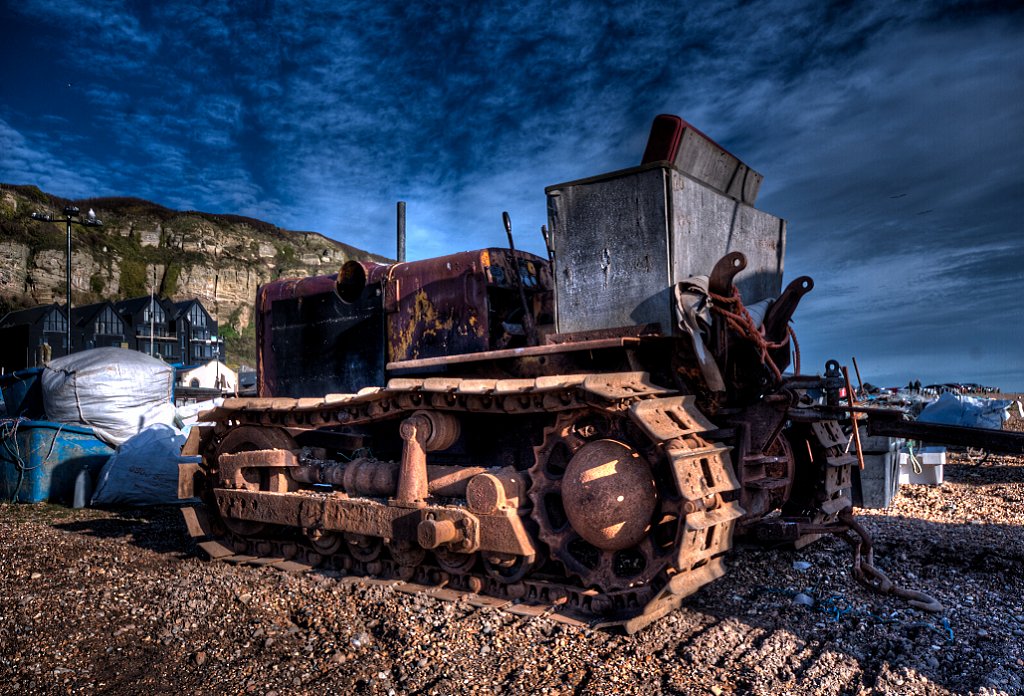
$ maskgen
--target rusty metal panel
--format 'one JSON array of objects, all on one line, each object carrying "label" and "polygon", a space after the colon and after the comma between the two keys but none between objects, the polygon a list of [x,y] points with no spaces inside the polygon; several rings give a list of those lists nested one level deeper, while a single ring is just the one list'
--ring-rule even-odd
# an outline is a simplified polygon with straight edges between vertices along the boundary
[{"label": "rusty metal panel", "polygon": [[676,331],[671,286],[693,275],[710,275],[716,261],[730,251],[742,251],[748,258],[748,266],[735,280],[745,300],[752,302],[781,293],[785,222],[733,199],[661,162],[548,188],[548,213],[555,256],[556,324],[558,333],[589,331],[656,323],[665,335]]},{"label": "rusty metal panel", "polygon": [[673,283],[694,275],[709,275],[717,260],[728,253],[738,251],[746,256],[748,264],[745,270],[739,273],[733,281],[748,305],[781,294],[785,237],[785,221],[721,194],[673,169],[670,175],[672,201],[670,225],[673,237],[672,258]]},{"label": "rusty metal panel", "polygon": [[198,546],[204,550],[209,555],[212,560],[221,560],[235,555],[236,553],[219,542],[214,540],[199,542]]},{"label": "rusty metal panel", "polygon": [[335,290],[336,275],[276,282],[261,287],[257,299],[257,338],[259,346],[258,384],[260,396],[316,397],[331,392],[354,392],[367,384],[381,384],[384,380],[384,319],[382,290],[380,279],[386,267],[374,266],[368,282],[362,292],[350,302],[343,300]]},{"label": "rusty metal panel", "polygon": [[641,164],[665,160],[673,162],[678,169],[720,192],[747,203],[754,204],[763,177],[691,124],[675,115],[662,114],[655,118]]},{"label": "rusty metal panel", "polygon": [[212,536],[213,530],[210,524],[209,518],[205,508],[197,508],[193,506],[188,506],[181,508],[181,510],[189,535],[195,538],[200,538]]},{"label": "rusty metal panel", "polygon": [[486,252],[463,252],[433,259],[395,265],[386,284],[387,332],[388,350],[391,361],[397,361],[483,351],[489,348],[489,326],[486,273],[484,269]]},{"label": "rusty metal panel", "polygon": [[666,227],[669,213],[666,191],[668,170],[661,167],[647,167],[615,178],[560,185],[547,189],[550,230],[555,251],[556,326],[559,333],[564,333],[641,324],[658,324],[664,333],[672,326],[670,295],[669,240]]},{"label": "rusty metal panel", "polygon": [[504,323],[521,323],[522,301],[518,291],[521,285],[532,307],[531,314],[544,315],[550,300],[550,277],[548,265],[544,260],[531,254],[496,248],[490,248],[397,265],[390,270],[385,285],[385,310],[387,314],[388,369],[401,369],[414,361],[475,353],[515,345],[516,341],[525,342],[525,337],[509,333]]}]

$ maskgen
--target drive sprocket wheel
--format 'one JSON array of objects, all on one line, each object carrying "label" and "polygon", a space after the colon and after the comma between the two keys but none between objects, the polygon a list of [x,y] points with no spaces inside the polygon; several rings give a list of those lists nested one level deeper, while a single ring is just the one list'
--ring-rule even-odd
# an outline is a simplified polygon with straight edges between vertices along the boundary
[{"label": "drive sprocket wheel", "polygon": [[536,448],[529,492],[533,505],[531,516],[538,523],[540,537],[547,545],[553,558],[586,586],[608,592],[643,585],[669,566],[672,560],[672,546],[679,526],[681,501],[657,461],[658,453],[650,447],[650,441],[621,414],[588,410],[562,413],[552,427],[545,429],[543,443]]}]

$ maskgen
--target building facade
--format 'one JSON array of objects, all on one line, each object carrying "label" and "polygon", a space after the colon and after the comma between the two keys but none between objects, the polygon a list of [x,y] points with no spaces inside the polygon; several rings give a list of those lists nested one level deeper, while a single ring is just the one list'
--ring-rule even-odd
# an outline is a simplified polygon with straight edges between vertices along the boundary
[{"label": "building facade", "polygon": [[218,325],[197,298],[174,303],[175,311],[174,320],[182,363],[186,365],[200,365],[215,359],[223,359],[223,342],[218,333]]},{"label": "building facade", "polygon": [[63,306],[54,303],[8,313],[0,322],[0,364],[6,372],[32,367],[40,366],[51,359],[61,357],[67,354],[67,321]]},{"label": "building facade", "polygon": [[119,301],[115,307],[127,326],[129,348],[160,358],[169,363],[181,363],[181,354],[176,326],[172,318],[174,314],[174,305],[168,300],[152,295]]},{"label": "building facade", "polygon": [[112,303],[108,301],[71,308],[72,337],[72,352],[102,347],[128,347],[128,328]]},{"label": "building facade", "polygon": [[[108,301],[71,308],[71,352],[111,346],[129,348],[161,358],[168,363],[189,366],[205,365],[212,360],[224,360],[223,341],[220,337],[217,323],[197,298],[175,303],[167,299],[148,295],[112,303]],[[56,303],[7,313],[0,321],[0,367],[5,372],[43,365],[50,360],[68,354],[66,309]]]}]

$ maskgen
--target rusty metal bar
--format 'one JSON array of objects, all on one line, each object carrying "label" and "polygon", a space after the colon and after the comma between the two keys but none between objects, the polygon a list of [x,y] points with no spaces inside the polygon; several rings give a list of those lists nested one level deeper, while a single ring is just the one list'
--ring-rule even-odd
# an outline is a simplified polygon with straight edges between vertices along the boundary
[{"label": "rusty metal bar", "polygon": [[[859,431],[858,417],[857,413],[851,410],[850,415],[851,426],[853,430],[853,437],[855,445],[857,458],[860,470],[863,470],[865,466]],[[844,378],[848,403],[851,408],[856,405],[849,376],[848,368],[843,365],[842,370]]]},{"label": "rusty metal bar", "polygon": [[430,421],[423,415],[415,414],[402,422],[400,429],[400,435],[404,443],[401,465],[399,475],[396,502],[401,505],[423,506],[428,494],[428,481],[426,461],[426,443],[430,435]]},{"label": "rusty metal bar", "polygon": [[633,337],[620,337],[565,344],[552,344],[457,355],[443,356],[412,360],[388,362],[386,366],[387,370],[417,369],[483,361],[485,362],[504,359],[521,358],[584,351],[617,348],[639,345],[641,339]]},{"label": "rusty metal bar", "polygon": [[406,260],[406,201],[397,201],[397,261],[403,264]]},{"label": "rusty metal bar", "polygon": [[515,266],[515,285],[518,291],[523,311],[523,319],[522,324],[529,346],[537,345],[537,334],[534,319],[528,303],[521,274],[521,265],[515,249],[510,215],[506,211],[502,213],[503,223],[506,230],[510,249],[512,253],[512,261]]},{"label": "rusty metal bar", "polygon": [[851,358],[857,379],[859,387],[859,393],[864,394],[864,389],[863,384],[856,359],[853,355]]},{"label": "rusty metal bar", "polygon": [[980,448],[989,452],[1013,455],[1024,455],[1024,432],[1020,432],[927,423],[894,419],[868,418],[868,434],[873,435],[909,438],[926,442],[958,446]]}]

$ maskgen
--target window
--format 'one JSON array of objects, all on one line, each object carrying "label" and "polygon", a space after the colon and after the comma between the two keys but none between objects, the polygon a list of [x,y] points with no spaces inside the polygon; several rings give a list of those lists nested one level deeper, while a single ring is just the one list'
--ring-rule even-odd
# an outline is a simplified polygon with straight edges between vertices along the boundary
[{"label": "window", "polygon": [[95,321],[95,333],[98,335],[119,335],[122,331],[122,325],[112,308],[108,306],[102,310],[100,314]]},{"label": "window", "polygon": [[53,309],[45,317],[44,322],[43,331],[56,333],[59,332],[66,332],[67,326],[64,316],[57,310]]},{"label": "window", "polygon": [[189,314],[190,321],[195,329],[201,328],[205,329],[207,325],[205,314],[197,302],[191,307]]},{"label": "window", "polygon": [[167,336],[167,318],[162,306],[154,301],[152,304],[152,313],[150,305],[147,304],[143,309],[142,320],[146,327],[144,332],[148,337],[150,324],[152,320],[154,332],[155,336]]}]

